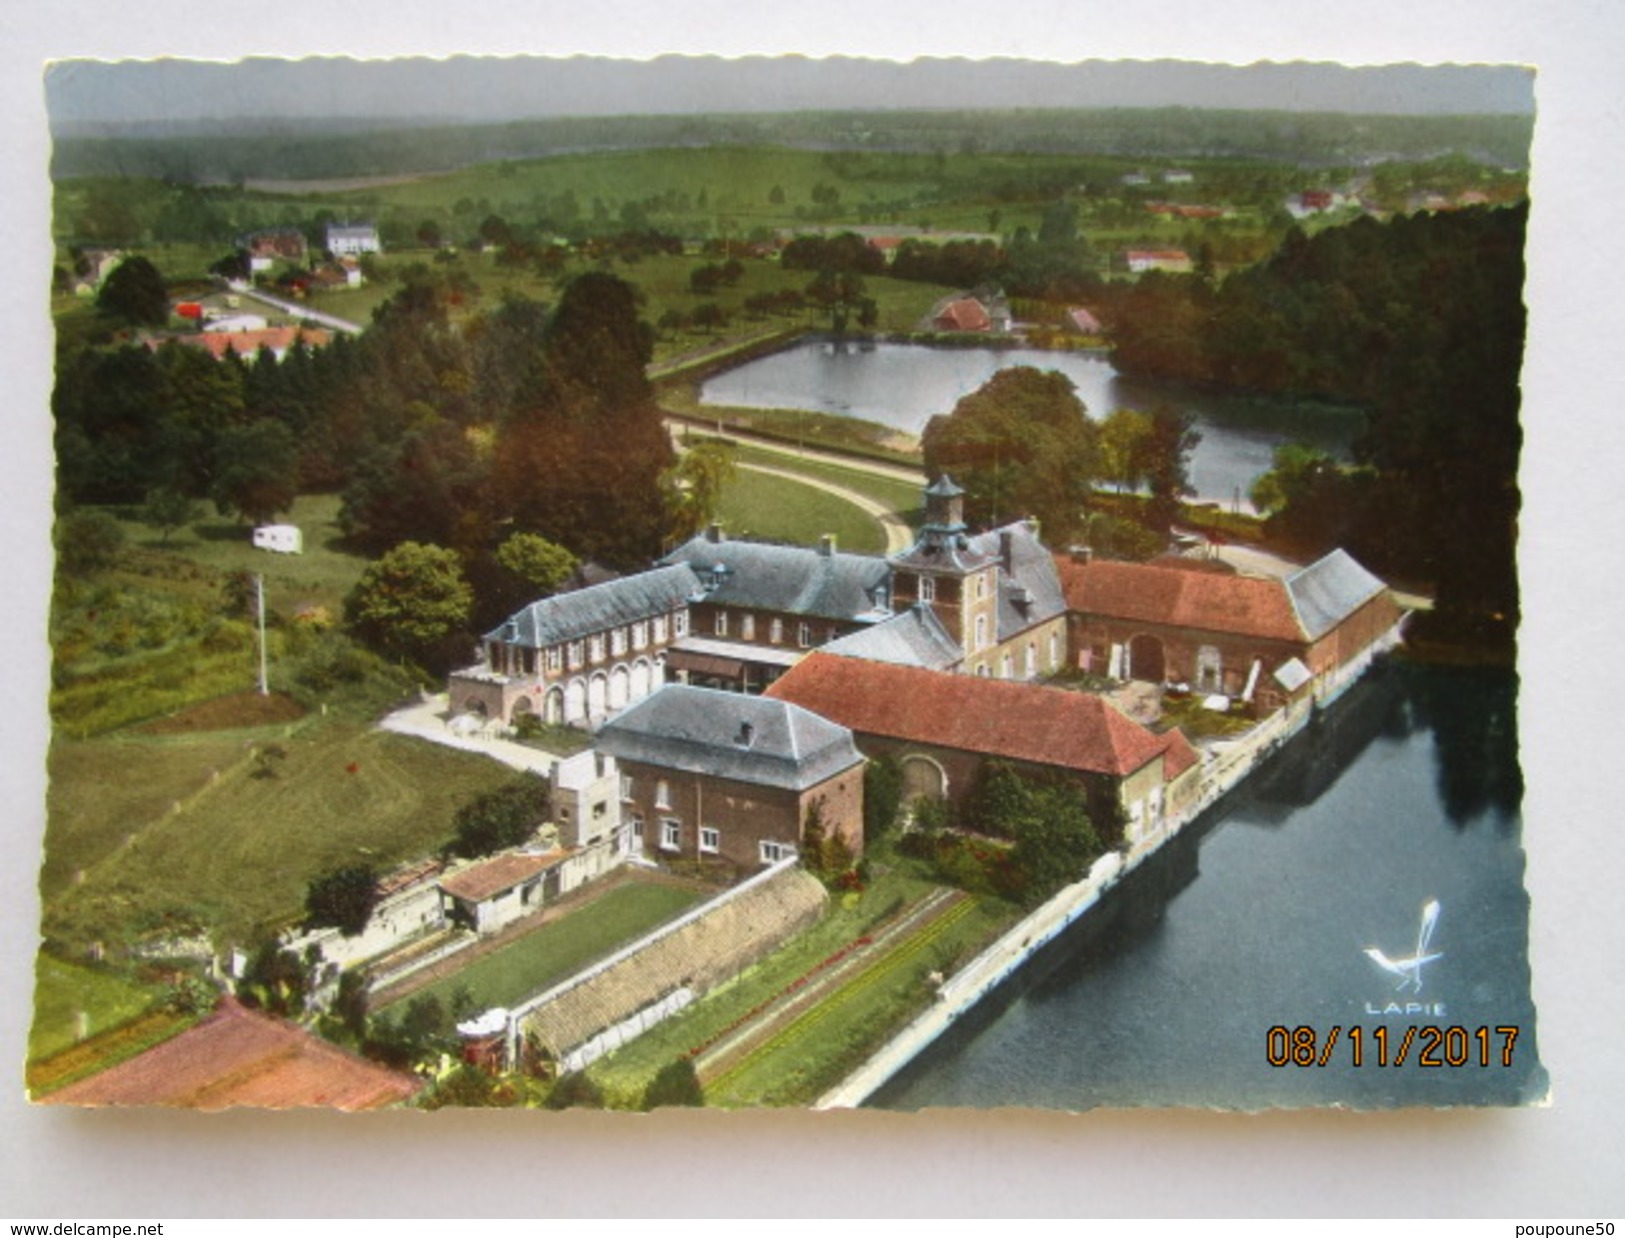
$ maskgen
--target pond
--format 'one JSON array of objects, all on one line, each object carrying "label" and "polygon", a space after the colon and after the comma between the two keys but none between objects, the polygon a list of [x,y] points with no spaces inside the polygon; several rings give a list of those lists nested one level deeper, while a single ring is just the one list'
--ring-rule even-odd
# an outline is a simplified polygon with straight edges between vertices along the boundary
[{"label": "pond", "polygon": [[1274,448],[1282,442],[1303,441],[1345,460],[1364,425],[1363,413],[1313,403],[1224,397],[1119,375],[1105,356],[1017,347],[933,347],[916,343],[811,340],[712,377],[702,385],[701,402],[708,405],[821,411],[878,422],[917,435],[932,415],[949,413],[960,398],[976,390],[1000,369],[1021,365],[1057,370],[1072,380],[1089,414],[1098,420],[1120,406],[1146,411],[1163,404],[1190,412],[1202,437],[1190,462],[1191,479],[1200,500],[1243,506],[1253,481],[1271,466]]}]

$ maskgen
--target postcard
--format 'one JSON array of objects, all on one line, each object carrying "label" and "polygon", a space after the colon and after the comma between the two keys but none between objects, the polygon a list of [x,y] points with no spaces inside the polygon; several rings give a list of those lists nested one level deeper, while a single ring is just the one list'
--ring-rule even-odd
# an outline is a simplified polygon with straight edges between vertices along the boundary
[{"label": "postcard", "polygon": [[1518,718],[1520,388],[1534,74],[1528,67],[818,59],[68,60],[50,65],[56,499],[49,799],[28,1091],[40,1105],[299,1108],[1298,1109],[1513,1108],[1547,1099],[1531,986]]}]

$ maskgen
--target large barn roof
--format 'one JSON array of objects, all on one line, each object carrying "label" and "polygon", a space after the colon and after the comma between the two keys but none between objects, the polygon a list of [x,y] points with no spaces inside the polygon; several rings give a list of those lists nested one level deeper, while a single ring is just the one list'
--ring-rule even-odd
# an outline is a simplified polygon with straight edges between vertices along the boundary
[{"label": "large barn roof", "polygon": [[766,695],[796,704],[860,733],[918,742],[955,750],[1122,778],[1166,753],[1171,741],[1142,727],[1100,697],[1055,688],[855,660],[815,652],[774,683]]}]

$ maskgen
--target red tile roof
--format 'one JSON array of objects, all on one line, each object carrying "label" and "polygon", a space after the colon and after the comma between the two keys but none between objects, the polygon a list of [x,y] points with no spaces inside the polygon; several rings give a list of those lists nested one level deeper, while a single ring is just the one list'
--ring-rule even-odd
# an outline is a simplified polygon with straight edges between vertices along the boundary
[{"label": "red tile roof", "polygon": [[947,305],[937,317],[937,325],[948,329],[964,331],[986,331],[991,327],[991,321],[985,308],[978,300],[966,298],[954,301]]},{"label": "red tile roof", "polygon": [[1166,744],[1164,755],[1164,782],[1170,782],[1200,761],[1199,755],[1186,737],[1177,728],[1168,732],[1162,737]]},{"label": "red tile roof", "polygon": [[921,742],[949,749],[1119,777],[1135,771],[1169,749],[1168,740],[1138,725],[1100,697],[1035,685],[931,671],[814,653],[774,683],[765,694],[800,705],[857,733]]},{"label": "red tile roof", "polygon": [[1080,564],[1064,556],[1056,556],[1068,608],[1080,614],[1299,643],[1309,639],[1300,624],[1284,581],[1184,570],[1174,567],[1100,560]]},{"label": "red tile roof", "polygon": [[280,353],[298,343],[314,347],[323,347],[331,340],[331,333],[325,329],[288,326],[236,332],[203,332],[197,335],[177,337],[181,342],[203,347],[219,360],[229,351],[251,358],[263,347],[271,349],[273,353]]},{"label": "red tile roof", "polygon": [[562,862],[569,854],[562,850],[553,850],[544,854],[516,853],[500,856],[441,879],[439,884],[443,890],[457,898],[472,902],[480,902],[494,895],[510,890],[534,876]]},{"label": "red tile roof", "polygon": [[239,1106],[268,1108],[326,1107],[349,1111],[371,1109],[403,1102],[418,1090],[418,1080],[385,1069],[346,1052],[289,1023],[247,1009],[228,997],[211,1016],[186,1032],[112,1068],[48,1096],[48,1103],[79,1105],[157,1105],[213,1111]]}]

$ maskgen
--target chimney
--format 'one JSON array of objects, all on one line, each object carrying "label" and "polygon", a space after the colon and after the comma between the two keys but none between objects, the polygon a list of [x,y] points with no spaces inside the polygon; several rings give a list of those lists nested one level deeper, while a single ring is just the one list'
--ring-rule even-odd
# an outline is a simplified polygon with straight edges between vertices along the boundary
[{"label": "chimney", "polygon": [[749,749],[752,745],[754,737],[754,728],[752,723],[747,720],[741,723],[736,742],[739,746]]},{"label": "chimney", "polygon": [[999,554],[1003,569],[1007,574],[1013,571],[1013,533],[1007,529],[1001,531],[999,535]]},{"label": "chimney", "polygon": [[827,533],[821,536],[818,547],[818,554],[824,557],[832,557],[836,549],[836,534]]},{"label": "chimney", "polygon": [[723,529],[720,522],[713,521],[708,525],[705,536],[707,541],[714,544],[720,544],[724,539]]}]

